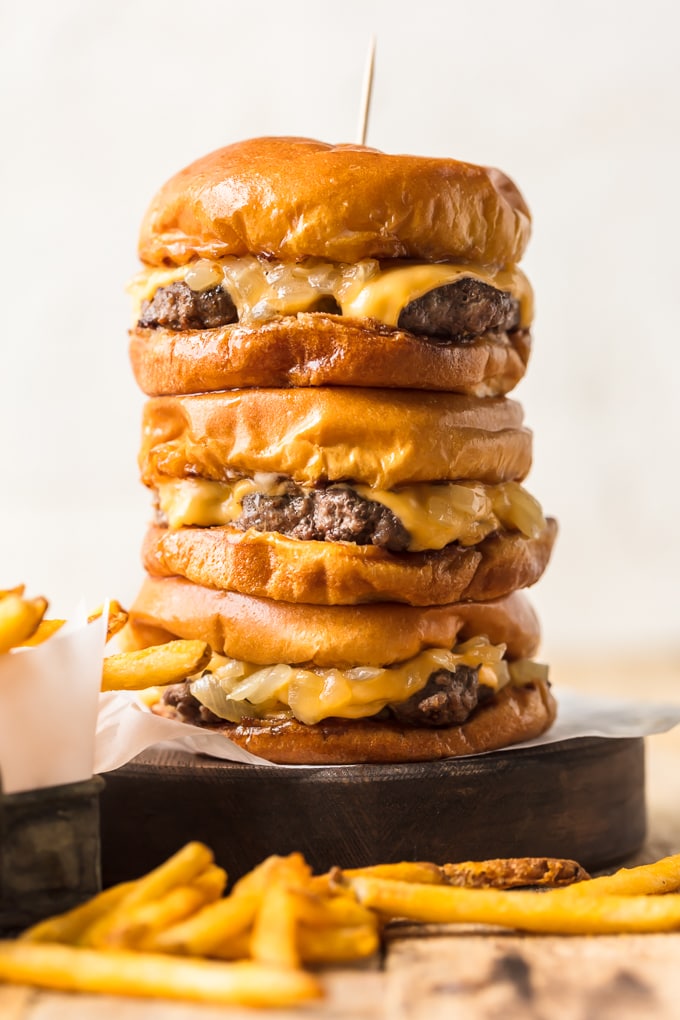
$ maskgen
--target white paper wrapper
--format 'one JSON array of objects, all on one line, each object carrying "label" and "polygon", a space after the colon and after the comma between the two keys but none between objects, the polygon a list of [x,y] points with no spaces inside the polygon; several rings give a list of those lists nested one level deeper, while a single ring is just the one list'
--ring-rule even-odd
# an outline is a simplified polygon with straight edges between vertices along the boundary
[{"label": "white paper wrapper", "polygon": [[84,609],[79,609],[65,626],[46,642],[34,648],[18,649],[0,656],[0,773],[3,793],[10,794],[90,779],[94,771],[97,715],[107,623],[106,614],[89,625]]},{"label": "white paper wrapper", "polygon": [[[162,743],[167,747],[207,754],[217,758],[281,768],[304,768],[324,766],[285,766],[275,765],[244,750],[220,734],[154,715],[140,703],[134,694],[115,693],[101,695],[96,748],[95,772],[107,772],[119,767],[152,745]],[[680,703],[655,703],[592,697],[567,689],[555,691],[559,704],[558,719],[550,731],[537,739],[516,745],[508,750],[541,745],[578,737],[599,736],[614,738],[644,736],[667,731],[680,722]]]}]

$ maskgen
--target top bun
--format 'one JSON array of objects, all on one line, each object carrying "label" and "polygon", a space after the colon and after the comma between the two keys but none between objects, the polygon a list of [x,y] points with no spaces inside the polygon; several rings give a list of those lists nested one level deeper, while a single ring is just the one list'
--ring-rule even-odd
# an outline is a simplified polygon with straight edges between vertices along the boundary
[{"label": "top bun", "polygon": [[139,245],[140,260],[150,265],[182,265],[193,259],[264,254],[286,261],[313,256],[339,262],[354,262],[364,258],[399,258],[432,261],[464,261],[501,266],[519,261],[530,236],[530,212],[514,183],[500,171],[449,159],[386,154],[358,145],[333,145],[296,137],[264,137],[233,144],[203,157],[172,177],[157,194],[142,223]]}]

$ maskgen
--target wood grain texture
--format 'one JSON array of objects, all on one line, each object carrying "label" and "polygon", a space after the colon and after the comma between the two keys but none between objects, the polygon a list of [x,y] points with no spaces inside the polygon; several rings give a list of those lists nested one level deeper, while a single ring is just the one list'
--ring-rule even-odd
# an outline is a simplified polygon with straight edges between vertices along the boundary
[{"label": "wood grain texture", "polygon": [[322,872],[335,865],[350,867],[400,860],[450,861],[511,856],[558,856],[579,860],[589,871],[623,859],[640,848],[645,832],[643,741],[639,739],[611,740],[590,738],[534,748],[445,761],[397,765],[334,766],[320,769],[285,769],[249,766],[165,750],[151,750],[108,776],[101,801],[103,874],[105,885],[123,881],[153,867],[189,839],[199,839],[211,846],[233,880],[239,877],[267,855],[301,850],[314,869]]},{"label": "wood grain texture", "polygon": [[676,966],[680,955],[680,935],[573,937],[474,934],[394,939],[388,954],[386,1016],[409,1020],[499,1020],[631,1020],[653,1015],[656,1020],[669,1020],[678,1016],[677,999],[680,989]]}]

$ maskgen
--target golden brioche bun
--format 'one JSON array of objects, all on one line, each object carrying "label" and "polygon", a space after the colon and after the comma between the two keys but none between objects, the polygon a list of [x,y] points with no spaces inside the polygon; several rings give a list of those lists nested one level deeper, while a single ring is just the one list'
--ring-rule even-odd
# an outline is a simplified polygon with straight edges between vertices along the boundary
[{"label": "golden brioche bun", "polygon": [[153,396],[198,393],[253,386],[278,387],[341,386],[442,390],[481,397],[501,395],[511,390],[522,378],[529,358],[531,339],[529,330],[489,335],[465,344],[437,344],[403,331],[384,326],[315,313],[302,313],[251,326],[231,325],[200,331],[134,328],[130,333],[130,356],[137,383],[146,394]]},{"label": "golden brioche bun", "polygon": [[165,578],[147,577],[132,607],[125,637],[125,646],[138,648],[179,637],[206,641],[218,653],[260,665],[310,663],[323,667],[384,666],[407,660],[428,647],[452,648],[456,641],[484,634],[492,644],[506,644],[508,659],[531,657],[539,644],[539,623],[526,597],[520,591],[494,602],[418,608],[397,604],[384,603],[361,606],[319,606],[288,603],[208,588],[178,577]]},{"label": "golden brioche bun", "polygon": [[206,155],[175,175],[156,195],[144,219],[139,240],[140,260],[151,265],[182,265],[197,257],[218,258],[229,255],[264,254],[288,261],[313,256],[340,262],[354,262],[367,257],[440,261],[461,260],[499,266],[517,262],[523,253],[530,235],[530,214],[515,184],[500,171],[452,160],[387,154],[357,145],[329,145],[305,138],[265,137],[236,143]]},{"label": "golden brioche bun", "polygon": [[247,389],[216,393],[151,398],[145,405],[140,463],[144,483],[152,487],[159,478],[197,476],[220,481],[239,473],[269,472],[289,476],[301,483],[349,480],[383,488],[423,481],[468,479],[492,483],[523,479],[531,464],[531,432],[522,426],[523,413],[519,404],[506,398],[479,399],[462,395],[421,391],[321,387],[284,389]]},{"label": "golden brioche bun", "polygon": [[142,558],[148,572],[157,576],[177,575],[206,586],[289,602],[330,605],[393,601],[419,606],[446,604],[468,600],[487,601],[536,583],[548,563],[556,532],[556,521],[549,519],[539,537],[531,539],[518,532],[496,532],[474,546],[464,547],[454,543],[439,550],[395,554],[372,545],[358,545],[347,542],[301,541],[275,532],[243,531],[228,526],[210,527],[186,527],[175,530],[153,526],[147,531]]},{"label": "golden brioche bun", "polygon": [[[507,686],[495,697],[474,711],[464,723],[451,727],[429,728],[401,725],[395,721],[380,721],[372,718],[356,720],[331,719],[309,726],[294,719],[281,721],[253,721],[248,725],[223,722],[204,727],[219,732],[252,753],[279,764],[316,764],[397,763],[434,760],[491,751],[537,737],[551,726],[556,714],[556,704],[546,682],[536,681],[526,686]],[[160,704],[152,709],[162,715],[174,717],[174,710]]]}]

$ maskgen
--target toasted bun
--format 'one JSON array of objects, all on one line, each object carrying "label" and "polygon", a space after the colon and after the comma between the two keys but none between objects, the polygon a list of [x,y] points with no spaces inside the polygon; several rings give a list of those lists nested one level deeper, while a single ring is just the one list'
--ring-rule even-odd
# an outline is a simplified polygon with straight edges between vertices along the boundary
[{"label": "toasted bun", "polygon": [[176,397],[154,397],[145,404],[140,465],[144,482],[152,487],[159,477],[181,478],[193,475],[220,481],[239,473],[271,472],[288,476],[301,483],[348,480],[384,488],[423,481],[467,479],[493,483],[524,478],[531,464],[531,432],[522,426],[521,405],[506,398],[479,399],[461,395],[420,391],[343,388],[295,388],[291,389],[251,389]]},{"label": "toasted bun", "polygon": [[241,531],[228,526],[204,528],[188,527],[175,530],[151,526],[144,542],[143,559],[147,571],[158,576],[179,575],[202,585],[289,602],[331,605],[394,601],[419,606],[494,599],[535,583],[546,568],[556,533],[556,522],[550,518],[541,534],[532,540],[517,532],[494,533],[475,546],[463,547],[454,543],[434,552],[392,553],[371,545],[361,546],[344,542],[302,541],[273,532]]},{"label": "toasted bun", "polygon": [[142,647],[176,637],[205,640],[217,653],[262,665],[310,662],[323,667],[383,666],[406,660],[431,647],[451,648],[459,637],[461,641],[483,634],[494,644],[506,644],[508,659],[531,657],[539,642],[539,621],[524,594],[517,592],[495,602],[421,608],[385,603],[357,607],[297,605],[207,588],[181,578],[147,578],[133,604],[125,638],[127,647]]},{"label": "toasted bun", "polygon": [[504,265],[519,261],[530,236],[530,213],[513,182],[500,171],[451,160],[387,154],[357,145],[330,145],[304,138],[264,138],[235,143],[201,158],[174,176],[157,194],[143,221],[139,243],[139,257],[149,265],[181,265],[197,257],[217,258],[229,255],[266,254],[286,261],[315,256],[345,263],[368,257],[441,261],[462,259],[487,265]]},{"label": "toasted bun", "polygon": [[[539,736],[553,723],[557,707],[547,684],[539,681],[526,686],[507,686],[489,702],[479,708],[462,725],[430,729],[404,726],[394,722],[371,719],[353,720],[330,719],[311,726],[292,720],[275,723],[265,721],[239,725],[226,722],[207,727],[218,731],[252,753],[279,764],[319,764],[390,763],[426,761],[491,751]],[[169,714],[163,705],[159,713]]]},{"label": "toasted bun", "polygon": [[441,390],[478,396],[499,396],[511,390],[523,376],[529,356],[531,339],[529,331],[518,330],[508,334],[489,335],[467,344],[437,344],[407,332],[339,317],[303,313],[259,324],[255,327],[236,324],[202,331],[182,331],[136,328],[131,331],[130,355],[137,383],[144,392],[153,396],[198,393],[253,386],[278,387],[347,386]]}]

